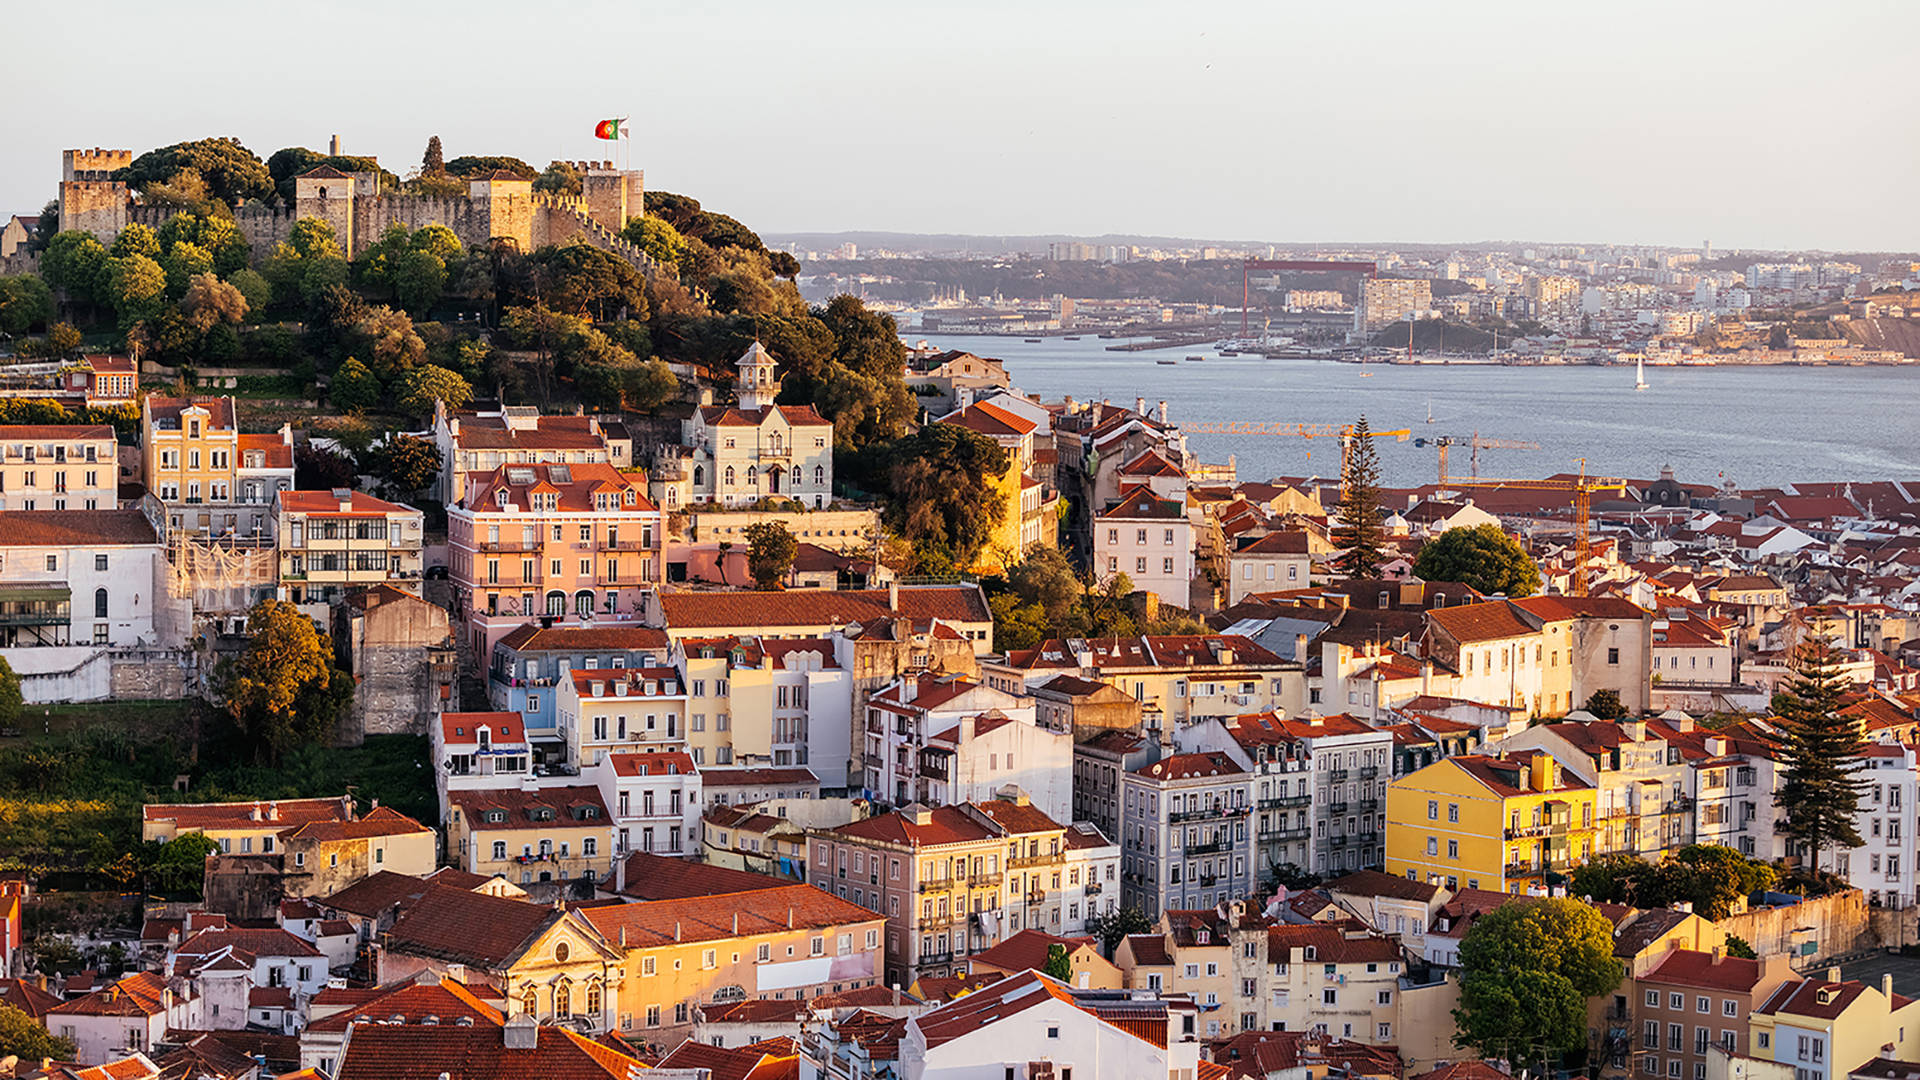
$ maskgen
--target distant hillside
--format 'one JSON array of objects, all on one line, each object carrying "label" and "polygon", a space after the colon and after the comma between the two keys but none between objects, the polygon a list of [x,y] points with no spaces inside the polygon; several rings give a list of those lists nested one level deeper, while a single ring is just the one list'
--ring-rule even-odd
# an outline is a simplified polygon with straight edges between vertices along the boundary
[{"label": "distant hillside", "polygon": [[1867,348],[1898,351],[1908,357],[1920,357],[1920,319],[1864,318],[1834,324],[1851,342]]},{"label": "distant hillside", "polygon": [[[1420,351],[1485,352],[1495,343],[1491,332],[1460,324],[1435,320],[1424,320],[1414,323],[1414,349]],[[1400,322],[1387,327],[1374,336],[1370,344],[1381,347],[1406,348],[1408,323]]]}]

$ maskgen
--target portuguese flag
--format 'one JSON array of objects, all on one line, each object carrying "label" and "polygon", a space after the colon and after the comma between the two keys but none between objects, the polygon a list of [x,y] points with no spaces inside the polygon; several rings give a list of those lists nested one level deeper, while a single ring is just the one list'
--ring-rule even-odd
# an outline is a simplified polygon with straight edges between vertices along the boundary
[{"label": "portuguese flag", "polygon": [[596,126],[594,133],[596,138],[604,140],[617,140],[627,135],[621,126],[626,122],[626,118],[602,120]]}]

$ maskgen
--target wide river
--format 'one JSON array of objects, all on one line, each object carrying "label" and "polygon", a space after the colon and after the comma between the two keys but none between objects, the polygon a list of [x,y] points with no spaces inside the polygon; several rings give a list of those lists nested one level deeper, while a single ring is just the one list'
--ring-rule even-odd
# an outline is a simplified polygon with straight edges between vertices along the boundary
[{"label": "wide river", "polygon": [[[1396,365],[1218,356],[1210,346],[1109,353],[1110,340],[1089,336],[1078,341],[947,334],[924,335],[908,330],[903,338],[1002,359],[1016,388],[1046,400],[1106,398],[1130,408],[1137,397],[1167,402],[1171,421],[1257,421],[1344,424],[1364,413],[1374,430],[1410,429],[1414,437],[1471,435],[1539,443],[1540,450],[1483,449],[1478,467],[1482,476],[1538,477],[1576,469],[1585,457],[1589,473],[1651,479],[1669,463],[1682,481],[1755,487],[1814,480],[1920,479],[1920,369],[1877,367],[1804,368],[1731,366],[1647,369],[1648,390],[1635,392],[1632,368],[1578,366]],[[1193,434],[1189,445],[1207,462],[1236,455],[1240,478],[1338,475],[1337,439]],[[1438,467],[1434,447],[1380,439],[1383,480],[1392,486],[1433,482]],[[1453,449],[1448,468],[1458,476],[1471,468],[1464,446]]]}]

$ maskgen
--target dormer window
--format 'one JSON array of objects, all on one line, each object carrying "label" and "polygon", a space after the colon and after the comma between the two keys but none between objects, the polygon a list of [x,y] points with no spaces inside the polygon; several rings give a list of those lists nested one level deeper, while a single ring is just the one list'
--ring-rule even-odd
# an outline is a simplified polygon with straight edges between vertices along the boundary
[{"label": "dormer window", "polygon": [[483,818],[486,823],[493,824],[503,824],[506,820],[506,814],[504,810],[491,809],[484,812]]},{"label": "dormer window", "polygon": [[496,504],[504,508],[508,503],[510,494],[508,489],[504,487],[496,491]]}]

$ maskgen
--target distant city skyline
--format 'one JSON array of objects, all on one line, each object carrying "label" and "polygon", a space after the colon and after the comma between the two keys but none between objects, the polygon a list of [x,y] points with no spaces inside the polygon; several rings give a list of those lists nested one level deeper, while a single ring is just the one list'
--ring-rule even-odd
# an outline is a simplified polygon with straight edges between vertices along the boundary
[{"label": "distant city skyline", "polygon": [[[751,0],[724,8],[584,2],[546,10],[482,0],[448,12],[354,0],[298,13],[204,0],[166,8],[105,0],[96,21],[125,51],[77,69],[59,48],[19,50],[2,77],[14,101],[0,146],[0,214],[33,214],[56,194],[61,149],[100,146],[145,150],[185,139],[234,134],[262,158],[287,145],[324,149],[331,134],[399,174],[416,165],[429,135],[441,135],[447,155],[509,153],[531,162],[630,156],[652,189],[685,192],[765,233],[880,231],[991,236],[1141,234],[1238,242],[1636,244],[1769,250],[1900,251],[1920,249],[1920,222],[1904,210],[1920,176],[1920,141],[1907,136],[1906,89],[1920,6],[1859,0],[1821,6],[1380,2],[1360,5],[979,2],[919,10],[859,1],[799,8]],[[631,115],[631,145],[593,139],[596,121]]]}]

